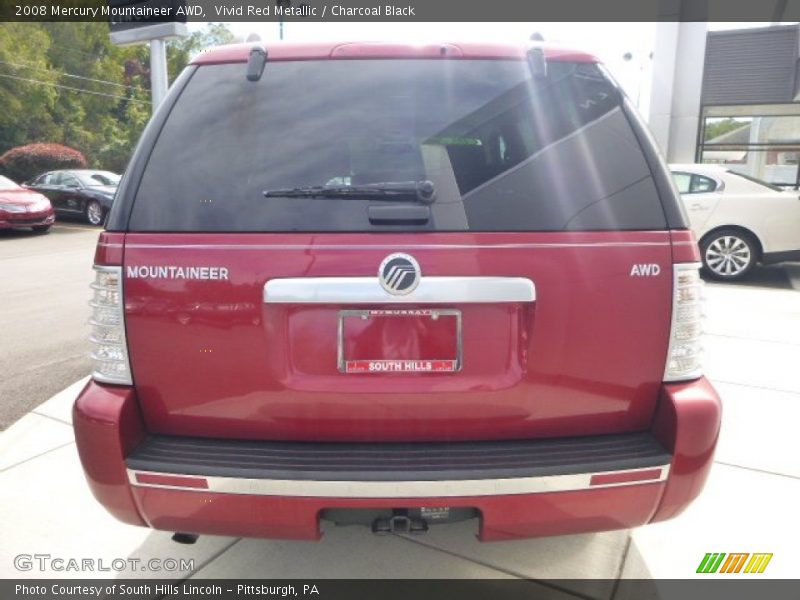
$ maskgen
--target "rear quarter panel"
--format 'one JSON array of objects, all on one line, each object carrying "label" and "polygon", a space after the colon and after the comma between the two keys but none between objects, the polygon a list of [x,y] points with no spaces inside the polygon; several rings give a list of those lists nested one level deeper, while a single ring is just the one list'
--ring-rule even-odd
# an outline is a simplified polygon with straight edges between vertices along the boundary
[{"label": "rear quarter panel", "polygon": [[[800,238],[797,233],[800,229],[800,198],[792,194],[777,193],[760,195],[744,194],[722,194],[697,237],[700,239],[709,232],[715,229],[733,226],[745,228],[756,236],[764,252],[776,252],[800,249]],[[694,229],[694,220],[691,225]]]}]

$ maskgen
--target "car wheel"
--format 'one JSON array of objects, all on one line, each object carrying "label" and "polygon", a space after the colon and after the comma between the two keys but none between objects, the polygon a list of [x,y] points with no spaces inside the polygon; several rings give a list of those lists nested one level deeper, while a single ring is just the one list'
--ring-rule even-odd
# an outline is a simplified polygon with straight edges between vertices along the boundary
[{"label": "car wheel", "polygon": [[757,245],[752,236],[742,231],[734,229],[723,229],[714,233],[703,240],[700,247],[703,265],[707,273],[713,278],[719,280],[736,280],[741,278],[750,271],[757,261]]},{"label": "car wheel", "polygon": [[40,234],[46,233],[51,229],[52,225],[45,225],[41,226],[36,226],[32,227],[33,231],[36,233],[42,233]]},{"label": "car wheel", "polygon": [[105,212],[99,202],[92,200],[86,204],[85,211],[85,219],[92,225],[98,226],[103,224]]}]

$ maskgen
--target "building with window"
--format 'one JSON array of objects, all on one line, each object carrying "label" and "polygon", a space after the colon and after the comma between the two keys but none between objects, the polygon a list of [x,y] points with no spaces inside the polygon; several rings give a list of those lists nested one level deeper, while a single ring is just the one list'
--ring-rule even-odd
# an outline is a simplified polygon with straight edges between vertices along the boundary
[{"label": "building with window", "polygon": [[725,164],[731,169],[785,188],[800,189],[800,173],[798,166],[800,155],[800,26],[796,24],[708,32],[705,23],[661,23],[657,33],[650,124],[669,162],[696,162]]},{"label": "building with window", "polygon": [[800,25],[781,25],[754,29],[708,32],[701,97],[699,141],[696,152],[696,162],[726,163],[733,169],[783,187],[799,187],[798,157],[800,153],[800,79],[797,74],[800,63]]}]

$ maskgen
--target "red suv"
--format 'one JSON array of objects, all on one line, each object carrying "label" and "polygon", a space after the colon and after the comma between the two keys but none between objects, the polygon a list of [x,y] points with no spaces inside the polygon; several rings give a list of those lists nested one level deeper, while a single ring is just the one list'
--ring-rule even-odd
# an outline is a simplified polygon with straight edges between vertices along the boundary
[{"label": "red suv", "polygon": [[227,46],[202,54],[183,72],[146,129],[126,172],[96,253],[92,327],[94,373],[73,408],[79,454],[95,497],[124,522],[180,533],[319,539],[321,520],[370,525],[375,532],[422,531],[432,524],[477,518],[481,540],[495,540],[632,527],[675,516],[699,494],[710,468],[720,423],[720,402],[698,365],[702,289],[698,253],[670,176],[638,114],[594,57],[565,49],[476,44],[344,44]]}]

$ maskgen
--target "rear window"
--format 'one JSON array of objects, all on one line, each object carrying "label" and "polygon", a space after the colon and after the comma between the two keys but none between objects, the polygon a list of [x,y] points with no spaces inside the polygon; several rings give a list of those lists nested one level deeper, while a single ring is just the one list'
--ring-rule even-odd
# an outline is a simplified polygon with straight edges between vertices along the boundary
[{"label": "rear window", "polygon": [[678,190],[681,194],[686,194],[707,193],[717,191],[717,182],[711,178],[701,175],[682,172],[673,172],[673,176]]},{"label": "rear window", "polygon": [[89,172],[77,173],[76,175],[83,185],[88,186],[115,186],[119,184],[120,176],[110,172],[100,171],[96,172]]},{"label": "rear window", "polygon": [[[644,154],[621,107],[619,93],[596,65],[550,62],[546,79],[532,79],[526,62],[513,60],[344,60],[268,62],[260,82],[247,81],[245,64],[199,66],[182,92],[153,147],[133,205],[128,229],[136,231],[204,231],[287,232],[432,230],[441,231],[520,231],[664,229],[665,217]],[[348,188],[422,181],[433,182],[437,196],[427,209],[412,198],[347,197]],[[337,197],[282,196],[273,192],[313,186],[341,188]],[[394,220],[371,220],[373,209],[388,206],[411,206],[408,219],[400,208]]]}]

